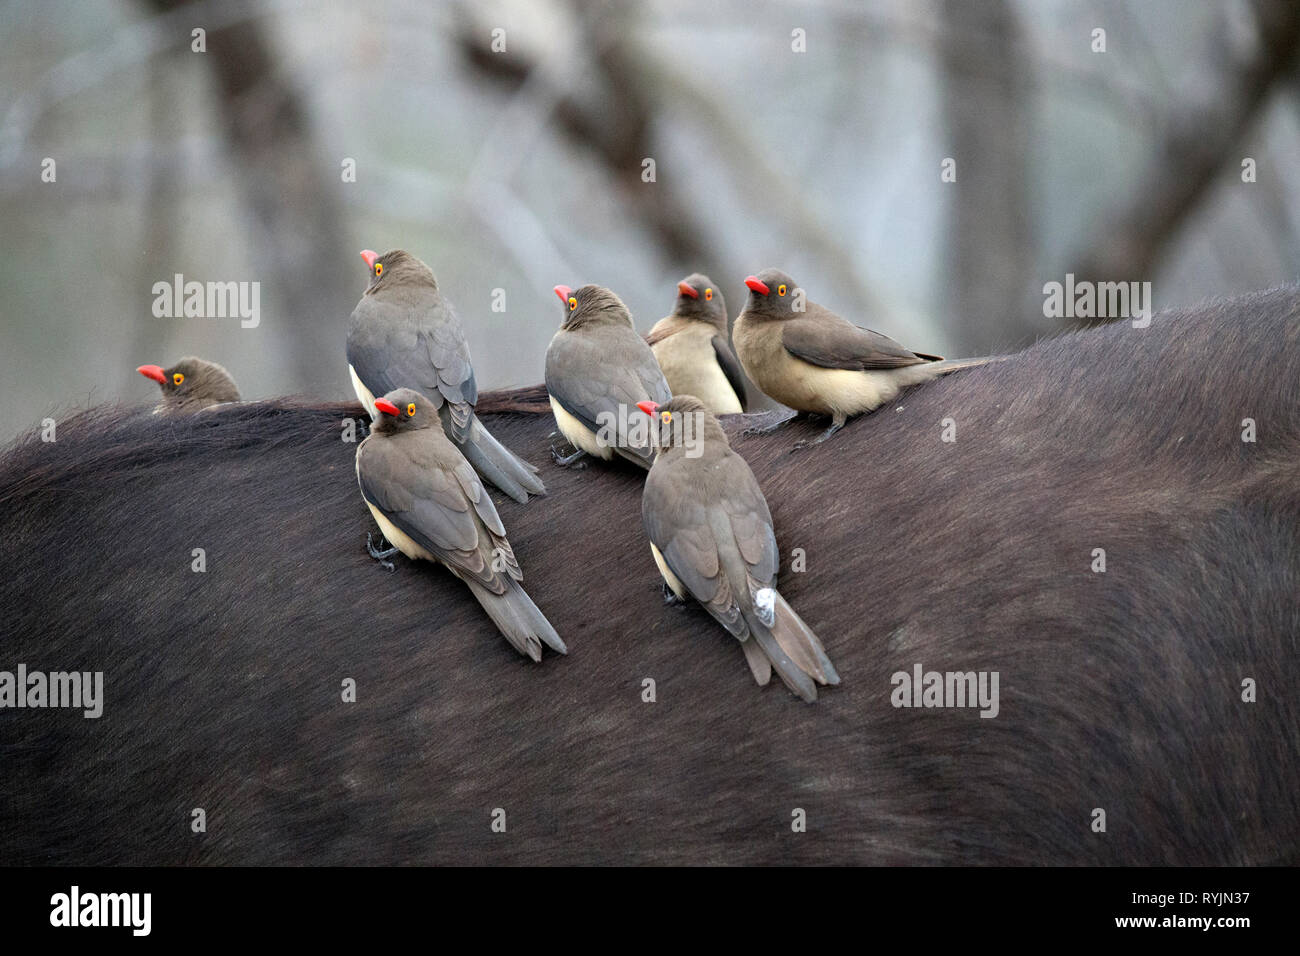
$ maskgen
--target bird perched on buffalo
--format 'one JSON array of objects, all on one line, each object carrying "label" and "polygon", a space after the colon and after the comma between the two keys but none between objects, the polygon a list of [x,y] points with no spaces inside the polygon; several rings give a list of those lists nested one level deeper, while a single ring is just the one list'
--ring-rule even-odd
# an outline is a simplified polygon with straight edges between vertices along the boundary
[{"label": "bird perched on buffalo", "polygon": [[537,470],[497,442],[473,413],[478,390],[460,317],[441,294],[434,276],[426,264],[403,250],[393,250],[381,256],[368,249],[360,253],[370,273],[369,283],[350,319],[347,343],[349,369],[356,394],[376,421],[375,397],[401,387],[417,389],[437,408],[446,433],[483,478],[514,499],[526,503],[529,494],[543,494],[545,489]]},{"label": "bird perched on buffalo", "polygon": [[654,452],[647,420],[636,411],[638,403],[647,400],[664,403],[672,394],[650,346],[635,331],[629,310],[617,295],[603,287],[587,285],[575,290],[561,284],[553,289],[565,307],[565,320],[548,347],[545,365],[545,384],[559,430],[576,450],[566,458],[551,450],[558,464],[567,466],[587,454],[609,461],[616,455],[649,470]]},{"label": "bird perched on buffalo", "polygon": [[507,640],[520,653],[540,662],[543,643],[561,653],[566,653],[565,643],[522,588],[523,576],[493,502],[472,466],[447,436],[437,406],[421,392],[402,387],[374,401],[378,417],[369,436],[357,447],[356,472],[363,497],[391,548],[382,551],[369,545],[371,555],[382,562],[399,551],[409,558],[440,562],[465,583]]},{"label": "bird perched on buffalo", "polygon": [[654,558],[671,594],[680,600],[692,595],[741,645],[753,676],[760,685],[768,684],[773,668],[792,692],[811,703],[817,699],[816,683],[837,685],[840,680],[819,639],[776,590],[779,555],[768,505],[748,464],[731,447],[717,419],[694,396],[678,395],[667,403],[643,402],[639,407],[657,423],[657,456],[645,483],[642,502],[643,521]]},{"label": "bird perched on buffalo", "polygon": [[154,409],[155,413],[189,413],[220,404],[241,401],[240,393],[230,373],[221,365],[191,356],[183,358],[168,369],[155,365],[143,365],[136,368],[139,373],[159,384],[163,399]]},{"label": "bird perched on buffalo", "polygon": [[987,358],[944,361],[941,357],[908,350],[885,335],[857,326],[810,300],[788,275],[773,268],[745,278],[750,296],[733,329],[736,350],[747,375],[767,395],[792,409],[830,416],[833,424],[811,444],[823,442],[844,426],[848,417],[867,412],[892,399],[901,389],[933,379],[948,372],[989,362]]},{"label": "bird perched on buffalo", "polygon": [[715,415],[744,412],[745,394],[741,369],[729,343],[726,306],[722,293],[706,275],[695,273],[680,281],[677,286],[678,293],[673,312],[654,326],[647,337],[672,393],[695,395]]}]

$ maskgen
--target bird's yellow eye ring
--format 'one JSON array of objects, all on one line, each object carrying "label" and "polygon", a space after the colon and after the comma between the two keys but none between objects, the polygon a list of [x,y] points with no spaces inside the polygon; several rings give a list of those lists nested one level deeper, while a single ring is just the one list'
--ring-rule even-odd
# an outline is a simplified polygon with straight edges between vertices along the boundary
[{"label": "bird's yellow eye ring", "polygon": [[569,310],[572,311],[576,310],[577,302],[576,297],[571,296],[568,300]]},{"label": "bird's yellow eye ring", "polygon": [[777,291],[779,296],[783,296],[786,295],[787,289],[785,284],[779,284]]},{"label": "bird's yellow eye ring", "polygon": [[673,416],[671,411],[665,411],[660,414],[661,421],[665,424],[671,424]]},{"label": "bird's yellow eye ring", "polygon": [[408,417],[413,417],[416,412],[416,404],[412,402],[406,406],[406,410]]},{"label": "bird's yellow eye ring", "polygon": [[705,290],[705,300],[711,300],[713,295],[711,287]]},{"label": "bird's yellow eye ring", "polygon": [[383,264],[380,262],[376,262],[374,265],[374,273],[376,277],[381,277],[383,273]]},{"label": "bird's yellow eye ring", "polygon": [[185,376],[181,373],[177,372],[172,376],[174,385],[179,386],[184,382]]}]

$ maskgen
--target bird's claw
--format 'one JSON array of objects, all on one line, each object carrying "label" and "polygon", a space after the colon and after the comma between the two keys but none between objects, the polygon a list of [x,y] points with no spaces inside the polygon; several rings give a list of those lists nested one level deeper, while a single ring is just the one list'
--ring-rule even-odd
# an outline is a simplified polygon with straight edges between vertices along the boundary
[{"label": "bird's claw", "polygon": [[[391,572],[395,570],[393,562],[387,559],[400,551],[397,547],[377,548],[373,542],[373,533],[367,532],[367,549],[370,556],[377,561],[387,570]],[[381,544],[389,544],[381,534],[380,540]]]},{"label": "bird's claw", "polygon": [[666,582],[661,582],[661,584],[664,604],[668,606],[684,604],[685,600],[678,596]]},{"label": "bird's claw", "polygon": [[751,426],[746,428],[741,431],[741,436],[756,436],[769,434],[779,429],[795,419],[792,417],[781,419],[773,423],[762,426]]},{"label": "bird's claw", "polygon": [[815,439],[803,439],[799,441],[794,445],[793,450],[796,451],[823,443],[833,436],[836,432],[842,428],[843,424],[832,424],[828,429]]},{"label": "bird's claw", "polygon": [[562,467],[566,467],[575,466],[577,469],[586,468],[586,463],[578,461],[587,454],[583,449],[576,449],[572,454],[565,456],[560,454],[553,444],[550,449],[553,460],[556,464]]}]

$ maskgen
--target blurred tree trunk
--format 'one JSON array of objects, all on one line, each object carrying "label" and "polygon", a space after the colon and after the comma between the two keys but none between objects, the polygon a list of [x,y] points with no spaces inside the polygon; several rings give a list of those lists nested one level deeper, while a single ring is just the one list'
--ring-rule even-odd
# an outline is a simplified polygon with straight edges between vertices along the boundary
[{"label": "blurred tree trunk", "polygon": [[[1255,19],[1257,43],[1249,56],[1238,55],[1226,39],[1219,49],[1219,63],[1210,65],[1221,77],[1216,95],[1210,102],[1195,100],[1179,104],[1167,121],[1131,191],[1103,217],[1088,244],[1066,264],[1079,281],[1152,281],[1162,256],[1191,212],[1199,206],[1221,169],[1241,162],[1244,137],[1266,102],[1270,91],[1291,76],[1300,48],[1300,4],[1292,0],[1256,0],[1250,5]],[[1103,324],[1113,319],[1081,319],[1078,324]]]},{"label": "blurred tree trunk", "polygon": [[[1051,326],[1029,295],[1034,259],[1026,207],[1027,91],[1029,83],[1017,51],[1022,47],[1015,15],[1008,0],[943,0],[940,72],[949,145],[944,155],[956,160],[956,181],[948,185],[952,202],[947,239],[948,327],[960,354],[982,354],[1027,345]],[[939,176],[938,164],[928,175]]]},{"label": "blurred tree trunk", "polygon": [[[343,211],[338,192],[341,157],[327,157],[315,144],[303,99],[287,79],[253,7],[248,18],[208,32],[202,62],[212,73],[226,142],[248,215],[250,257],[256,269],[250,279],[263,282],[263,320],[271,310],[284,320],[266,324],[248,333],[272,336],[275,348],[284,350],[284,365],[296,378],[282,390],[332,393],[345,386],[343,347],[345,321],[363,286],[360,268],[347,253],[342,235]],[[168,12],[187,6],[189,0],[145,0],[153,11]],[[196,16],[195,27],[203,27],[202,18]]]},{"label": "blurred tree trunk", "polygon": [[[153,283],[164,277],[158,275],[158,264],[174,246],[177,223],[177,204],[180,194],[175,166],[167,161],[151,164],[148,172],[144,202],[143,244],[146,254],[138,259],[138,287],[152,288]],[[176,65],[168,56],[154,57],[149,64],[149,130],[154,143],[164,143],[177,125],[177,107],[168,85]],[[138,363],[169,363],[184,353],[172,353],[172,340],[176,324],[171,322],[153,323],[136,322],[134,328],[128,358]]]}]

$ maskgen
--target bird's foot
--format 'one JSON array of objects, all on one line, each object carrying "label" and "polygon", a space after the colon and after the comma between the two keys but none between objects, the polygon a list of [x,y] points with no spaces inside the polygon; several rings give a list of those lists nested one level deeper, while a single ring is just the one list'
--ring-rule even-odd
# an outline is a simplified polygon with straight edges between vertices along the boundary
[{"label": "bird's foot", "polygon": [[681,605],[685,604],[684,599],[678,596],[666,582],[661,583],[662,589],[663,601],[666,606]]},{"label": "bird's foot", "polygon": [[[556,464],[562,467],[570,467],[576,463],[587,454],[584,450],[578,449],[568,456],[561,455],[554,446],[551,446],[551,454],[553,459]],[[577,464],[577,468],[586,468],[586,462]]]},{"label": "bird's foot", "polygon": [[783,427],[794,420],[799,416],[795,415],[779,419],[773,423],[761,426],[752,426],[742,430],[741,436],[755,436],[769,434]]},{"label": "bird's foot", "polygon": [[844,423],[834,423],[817,438],[809,440],[807,439],[801,440],[795,444],[794,450],[798,450],[823,443],[844,426]]},{"label": "bird's foot", "polygon": [[[387,559],[398,553],[399,549],[395,546],[391,546],[385,549],[376,547],[373,542],[373,533],[367,532],[367,548],[369,555],[390,572],[396,570],[393,562]],[[381,534],[380,541],[383,545],[388,543]]]}]

